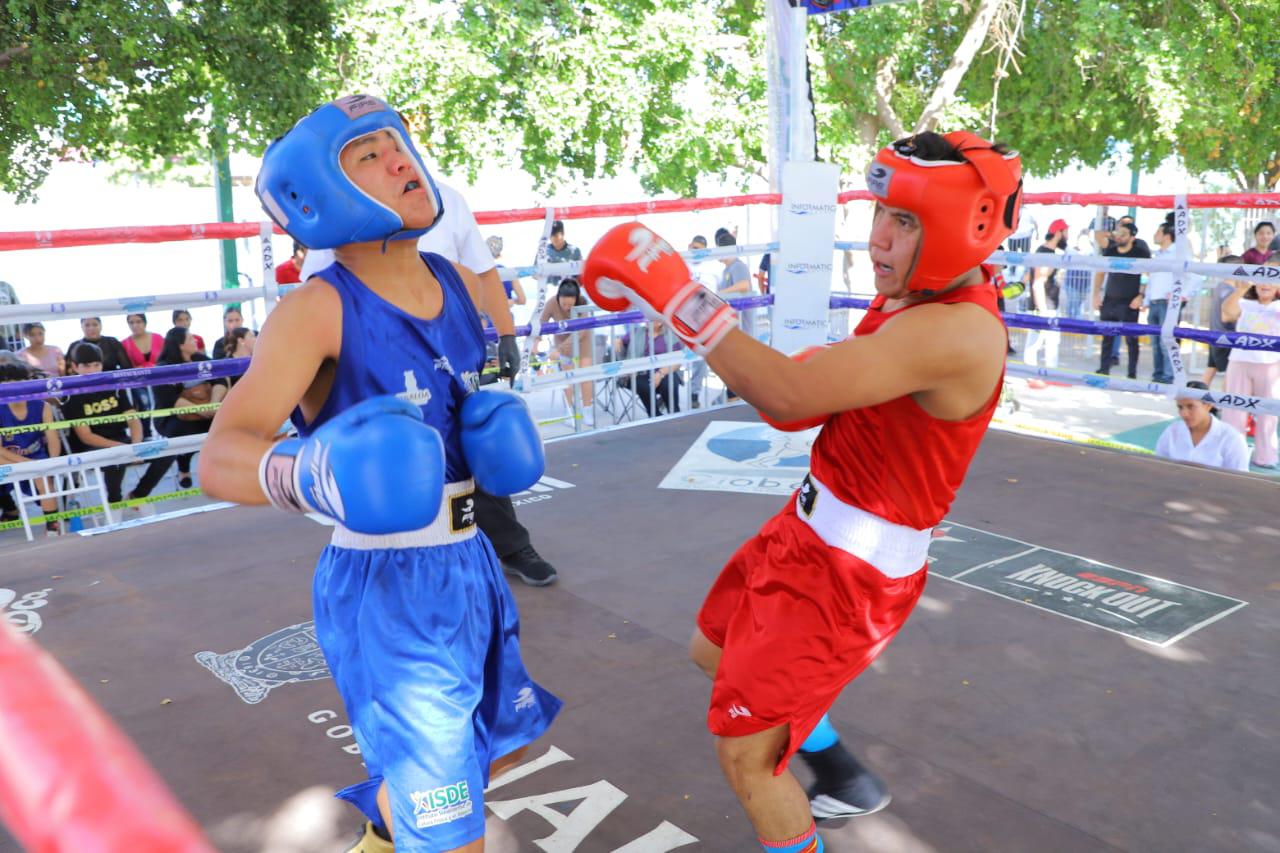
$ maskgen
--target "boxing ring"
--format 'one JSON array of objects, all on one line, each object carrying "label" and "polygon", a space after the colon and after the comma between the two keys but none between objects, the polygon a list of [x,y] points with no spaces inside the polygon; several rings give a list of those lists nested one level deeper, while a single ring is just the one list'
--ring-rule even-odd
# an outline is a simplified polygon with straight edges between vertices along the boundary
[{"label": "boxing ring", "polygon": [[[1154,849],[1230,850],[1280,845],[1280,819],[1268,797],[1280,758],[1280,727],[1270,709],[1280,669],[1266,640],[1280,622],[1272,565],[1280,528],[1273,520],[1274,485],[1261,479],[994,431],[989,433],[948,520],[935,531],[929,587],[916,613],[887,653],[841,697],[831,716],[850,742],[889,783],[895,799],[888,811],[821,830],[830,850],[984,851]],[[514,588],[522,613],[524,654],[532,675],[567,702],[564,712],[525,765],[497,780],[489,794],[489,850],[650,852],[751,850],[755,839],[720,773],[704,723],[709,686],[685,653],[697,606],[725,559],[781,505],[807,468],[808,434],[784,436],[764,428],[745,405],[721,407],[550,439],[546,477],[514,502],[544,556],[560,567],[560,583],[547,589]],[[215,505],[182,520],[117,524],[7,550],[3,585],[14,594],[5,619],[30,633],[130,737],[219,851],[342,850],[357,819],[327,794],[361,776],[360,755],[310,629],[310,573],[330,531],[314,521],[265,510]],[[103,242],[257,236],[262,240],[264,280],[271,281],[272,249],[267,226],[243,224],[0,235],[0,251]],[[0,400],[30,399],[105,384],[125,387],[238,374],[246,365],[226,360],[5,386]],[[262,299],[268,307],[284,291],[268,287],[0,309],[0,320]],[[482,224],[778,203],[777,195],[478,214]],[[521,387],[530,395],[698,359],[679,350],[540,375],[524,364]],[[1,482],[196,449],[200,439],[169,440],[0,470]],[[1206,331],[1011,315],[1010,326],[1222,343]],[[1098,388],[1175,395],[1168,385],[1010,365],[1016,373]],[[529,338],[642,320],[636,315],[588,317],[522,330]],[[1175,203],[1175,197],[1045,195],[1044,203]],[[1106,260],[1050,258],[1011,253],[1000,262],[1109,269]],[[775,243],[690,252],[694,260],[778,250]],[[1280,401],[1213,394],[1217,404],[1274,412]],[[1280,197],[1215,196],[1191,202],[1259,207]],[[539,264],[511,271],[536,277],[577,272],[571,264]],[[1226,345],[1271,350],[1280,340],[1234,334]],[[832,309],[864,308],[867,300],[836,293]],[[733,300],[741,308],[766,308],[770,296]],[[1183,261],[1179,270],[1223,274],[1224,269]],[[1149,261],[1126,268],[1170,270],[1172,261]],[[0,828],[0,852],[20,849]]]},{"label": "boxing ring", "polygon": [[[1280,820],[1268,798],[1280,753],[1280,726],[1271,710],[1280,667],[1267,642],[1280,620],[1273,567],[1277,535],[1266,481],[1002,433],[990,433],[935,545],[929,585],[917,613],[873,669],[847,689],[832,714],[848,741],[886,777],[895,795],[889,811],[822,830],[831,850],[985,851],[1159,849],[1264,850],[1280,841]],[[779,438],[741,406],[547,444],[547,479],[517,503],[543,554],[562,568],[560,584],[543,590],[514,586],[522,612],[524,656],[536,678],[565,699],[565,711],[526,765],[489,792],[491,850],[747,850],[755,842],[721,776],[703,723],[709,686],[684,652],[700,599],[729,553],[786,500],[778,496],[804,473],[805,434]],[[307,518],[236,507],[204,516],[198,524],[162,524],[45,544],[5,574],[16,590],[49,589],[39,639],[134,740],[221,851],[250,851],[311,786],[339,787],[362,774],[359,755],[310,630],[309,575],[330,531]],[[1090,595],[1077,583],[1075,602],[1046,572],[1092,577],[1097,616],[1080,609]],[[1083,543],[1056,522],[1065,517],[1095,532]],[[347,833],[355,815],[339,812],[335,833]],[[173,558],[140,561],[141,551]]]}]

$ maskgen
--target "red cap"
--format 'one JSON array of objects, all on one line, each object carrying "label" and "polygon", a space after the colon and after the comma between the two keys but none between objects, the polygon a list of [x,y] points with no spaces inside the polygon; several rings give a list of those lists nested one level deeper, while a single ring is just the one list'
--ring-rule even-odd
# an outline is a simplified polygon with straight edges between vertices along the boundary
[{"label": "red cap", "polygon": [[1068,226],[1066,222],[1062,219],[1056,219],[1050,224],[1046,233],[1051,234],[1056,233],[1067,228]]}]

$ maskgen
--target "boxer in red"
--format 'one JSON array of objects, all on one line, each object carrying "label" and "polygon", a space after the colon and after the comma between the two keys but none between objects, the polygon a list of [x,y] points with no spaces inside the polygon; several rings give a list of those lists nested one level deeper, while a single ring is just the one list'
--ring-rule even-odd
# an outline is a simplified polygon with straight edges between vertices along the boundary
[{"label": "boxer in red", "polygon": [[[618,226],[603,237],[587,258],[582,280],[596,302],[611,311],[636,306],[664,319],[734,390],[781,430],[823,426],[813,447],[810,473],[794,498],[729,560],[703,604],[691,645],[692,658],[714,681],[708,718],[721,766],[768,852],[815,853],[824,849],[813,820],[871,813],[889,803],[886,787],[843,746],[825,714],[843,688],[874,660],[905,622],[924,588],[931,530],[948,511],[999,400],[1007,342],[990,270],[981,263],[1016,229],[1021,201],[1021,165],[1017,154],[969,133],[920,133],[880,150],[867,172],[867,186],[877,198],[869,248],[877,296],[851,338],[792,360],[737,330],[733,309],[690,279],[682,259],[658,235],[635,223]],[[797,750],[817,779],[807,793],[786,767]]]}]

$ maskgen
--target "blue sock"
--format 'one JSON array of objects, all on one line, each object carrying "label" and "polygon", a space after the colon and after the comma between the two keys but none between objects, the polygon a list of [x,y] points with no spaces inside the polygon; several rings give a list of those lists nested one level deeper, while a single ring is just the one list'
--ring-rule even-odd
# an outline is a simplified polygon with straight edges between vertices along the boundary
[{"label": "blue sock", "polygon": [[816,832],[816,825],[811,824],[810,828],[803,834],[794,838],[783,841],[773,842],[760,838],[759,840],[766,853],[824,853],[824,846],[822,838]]},{"label": "blue sock", "polygon": [[839,741],[839,735],[832,725],[828,714],[824,714],[816,726],[799,748],[799,752],[810,753],[821,751],[830,747]]}]

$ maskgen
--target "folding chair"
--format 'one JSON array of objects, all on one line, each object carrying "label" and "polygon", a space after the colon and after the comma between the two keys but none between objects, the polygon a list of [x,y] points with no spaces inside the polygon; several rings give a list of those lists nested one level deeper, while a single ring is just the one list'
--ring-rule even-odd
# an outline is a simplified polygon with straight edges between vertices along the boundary
[{"label": "folding chair", "polygon": [[[41,501],[51,497],[57,499],[59,510],[66,509],[66,499],[75,495],[85,494],[90,505],[102,505],[107,524],[113,523],[114,519],[107,497],[105,481],[100,468],[92,467],[79,471],[83,476],[79,483],[71,473],[53,474],[27,480],[18,481],[13,484],[13,495],[21,518],[26,539],[33,542],[31,522],[32,512],[28,510],[27,503],[34,504],[36,517],[45,513],[40,506]],[[46,479],[54,487],[41,496],[35,486],[35,479]],[[65,532],[70,528],[69,519],[65,519],[60,531]],[[30,483],[30,495],[24,494],[22,483]]]},{"label": "folding chair", "polygon": [[[631,374],[615,375],[598,383],[595,398],[597,406],[611,417],[615,423],[632,422],[642,417],[647,417],[640,399],[634,390],[634,384]],[[637,334],[632,333],[625,352],[618,358],[611,339],[598,354],[601,362],[623,361],[635,357],[643,349]]]}]

